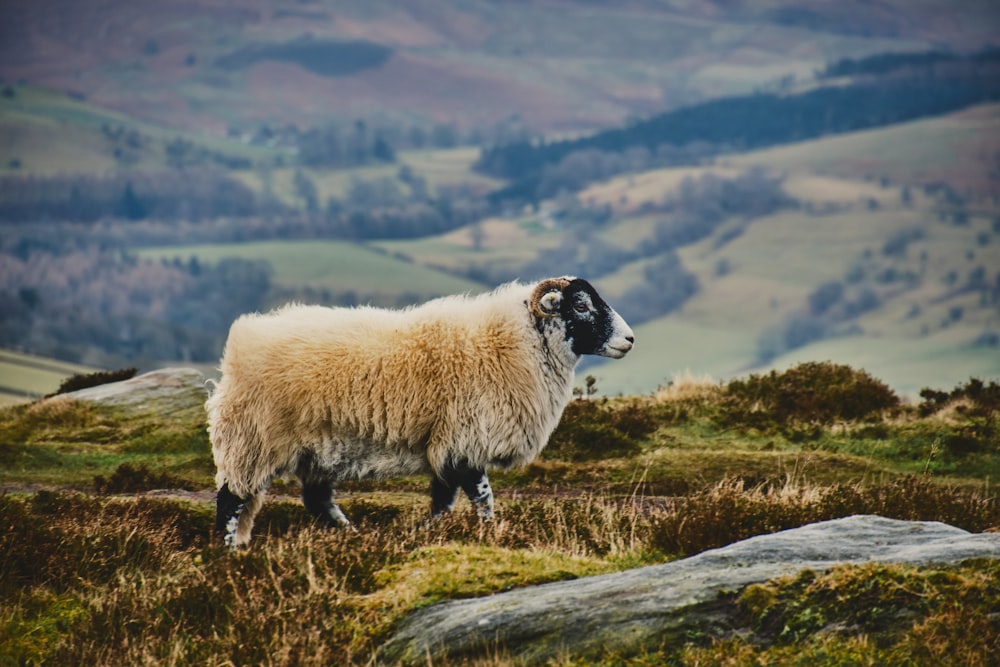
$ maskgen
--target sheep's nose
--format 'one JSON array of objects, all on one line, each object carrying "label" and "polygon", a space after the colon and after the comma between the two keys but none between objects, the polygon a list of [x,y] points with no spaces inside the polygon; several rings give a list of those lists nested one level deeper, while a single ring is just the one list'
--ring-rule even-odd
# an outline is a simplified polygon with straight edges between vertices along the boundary
[{"label": "sheep's nose", "polygon": [[626,336],[625,339],[630,343],[634,344],[634,336],[629,335],[631,336]]}]

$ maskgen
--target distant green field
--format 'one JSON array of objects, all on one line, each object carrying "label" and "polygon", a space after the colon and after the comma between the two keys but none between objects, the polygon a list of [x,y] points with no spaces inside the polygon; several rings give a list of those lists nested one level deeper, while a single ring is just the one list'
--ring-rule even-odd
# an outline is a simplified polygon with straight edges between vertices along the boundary
[{"label": "distant green field", "polygon": [[[247,145],[232,139],[192,133],[164,127],[96,106],[62,93],[26,85],[11,87],[12,95],[0,97],[0,174],[20,174],[51,175],[73,173],[97,174],[118,169],[167,169],[165,146],[168,142],[181,138],[201,149],[232,157],[246,158],[253,161],[276,156],[281,150]],[[105,130],[138,133],[138,140],[130,143],[123,138],[111,140]],[[116,147],[128,154],[124,161],[114,158]]]},{"label": "distant green field", "polygon": [[0,405],[14,404],[37,398],[56,391],[63,380],[75,374],[95,372],[94,368],[6,350],[0,350]]},{"label": "distant green field", "polygon": [[435,236],[411,240],[389,241],[379,241],[374,244],[386,252],[403,255],[422,265],[459,271],[475,267],[502,267],[506,270],[513,271],[536,258],[539,252],[554,248],[562,243],[564,236],[562,232],[539,229],[533,216],[513,219],[487,219],[480,224],[481,245],[478,249],[473,247],[471,231],[468,227]]},{"label": "distant green field", "polygon": [[295,286],[305,285],[338,293],[352,291],[361,297],[411,295],[421,298],[466,291],[483,291],[483,285],[381,253],[359,244],[336,241],[271,241],[239,244],[214,244],[149,248],[138,251],[141,257],[167,259],[196,257],[201,262],[212,264],[229,257],[269,261],[274,271],[273,280],[280,285]]},{"label": "distant green field", "polygon": [[426,179],[429,187],[434,190],[443,185],[451,185],[464,184],[489,188],[497,187],[502,183],[496,179],[482,175],[472,171],[472,166],[479,156],[479,149],[474,147],[462,147],[451,149],[438,149],[403,151],[396,156],[400,163],[411,167],[417,174]]},{"label": "distant green field", "polygon": [[[916,194],[910,207],[902,204],[900,187],[843,178],[815,176],[808,154],[821,146],[811,143],[742,156],[739,163],[748,166],[753,158],[770,167],[774,155],[798,155],[802,162],[778,162],[787,176],[787,190],[799,200],[829,212],[810,212],[807,206],[744,222],[735,219],[719,227],[712,236],[678,250],[685,268],[697,276],[700,290],[681,310],[636,327],[637,347],[624,361],[601,363],[587,370],[596,376],[602,393],[644,393],[685,371],[725,380],[747,372],[786,367],[804,360],[830,360],[870,370],[903,395],[914,396],[923,387],[948,387],[972,377],[1000,378],[1000,354],[995,347],[973,344],[983,332],[1000,330],[1000,314],[980,289],[962,288],[978,270],[992,281],[1000,264],[1000,242],[990,214],[972,216],[959,226],[940,216],[930,199]],[[851,320],[855,333],[825,339],[779,356],[766,366],[758,366],[758,341],[792,317],[809,313],[808,296],[822,284],[837,280],[853,290],[851,274],[860,268],[891,265],[918,277],[916,284],[876,276],[871,267],[863,280],[883,294],[878,307]],[[661,201],[690,169],[652,171],[592,187],[590,192],[626,209],[642,200]],[[611,303],[644,278],[643,270],[649,261],[642,258],[594,281]],[[866,138],[884,148],[901,128],[885,128],[885,135],[828,139],[844,159],[862,154]],[[883,250],[887,240],[905,230],[918,230],[921,236],[910,244],[903,256],[889,262]],[[634,215],[627,209],[612,227],[627,229]],[[963,119],[925,121],[924,131]],[[905,161],[915,147],[897,147],[898,160]],[[945,144],[948,137],[930,137],[922,145]],[[719,242],[734,226],[742,226],[742,233]],[[728,159],[720,171],[727,174],[734,162]],[[917,130],[908,126],[899,138]]]},{"label": "distant green field", "polygon": [[[429,191],[433,194],[441,187],[466,185],[488,190],[497,187],[500,181],[472,172],[471,167],[478,157],[478,148],[463,148],[413,151],[402,151],[398,154],[396,163],[380,164],[351,168],[330,169],[302,168],[301,172],[314,183],[320,207],[332,197],[343,200],[347,197],[354,182],[389,179],[397,182],[399,190],[406,195],[411,188],[397,178],[402,166],[409,166],[416,176],[425,179]],[[270,187],[271,193],[287,205],[297,207],[303,205],[294,187],[294,176],[300,167],[273,167],[266,171],[258,170],[235,171],[230,174],[255,191],[261,192]]]}]

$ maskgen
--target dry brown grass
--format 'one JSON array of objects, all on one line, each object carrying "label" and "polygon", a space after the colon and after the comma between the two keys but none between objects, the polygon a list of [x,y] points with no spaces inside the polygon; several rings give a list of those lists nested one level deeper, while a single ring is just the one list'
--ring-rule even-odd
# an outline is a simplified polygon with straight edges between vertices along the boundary
[{"label": "dry brown grass", "polygon": [[[681,498],[579,496],[572,500],[524,498],[502,502],[497,520],[484,524],[465,508],[439,521],[428,522],[422,504],[378,502],[361,498],[345,507],[357,520],[358,532],[318,530],[297,503],[269,503],[259,521],[261,531],[250,549],[233,554],[217,546],[211,535],[211,507],[166,499],[103,499],[85,495],[44,492],[28,497],[0,496],[0,647],[15,662],[43,661],[56,664],[367,664],[396,622],[412,609],[442,600],[485,595],[510,588],[617,570],[691,554],[754,535],[848,514],[875,513],[902,518],[937,519],[974,530],[1000,527],[997,500],[982,493],[943,488],[915,477],[873,487],[747,487],[739,482],[725,482]],[[950,623],[943,617],[922,624],[920,632],[938,637]]]}]

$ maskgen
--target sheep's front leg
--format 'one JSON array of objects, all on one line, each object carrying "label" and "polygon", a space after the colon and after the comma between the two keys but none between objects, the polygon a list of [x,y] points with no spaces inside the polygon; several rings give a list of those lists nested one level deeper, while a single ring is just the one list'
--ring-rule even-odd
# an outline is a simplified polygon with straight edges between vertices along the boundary
[{"label": "sheep's front leg", "polygon": [[432,514],[436,516],[453,509],[456,495],[459,488],[463,490],[476,508],[478,515],[485,519],[493,518],[493,494],[485,471],[464,466],[446,468],[441,476],[435,476],[432,480],[431,490],[432,504]]},{"label": "sheep's front leg", "polygon": [[237,532],[240,521],[240,517],[246,507],[247,501],[231,492],[227,482],[217,492],[216,532],[221,535],[226,546],[233,548],[237,545]]}]

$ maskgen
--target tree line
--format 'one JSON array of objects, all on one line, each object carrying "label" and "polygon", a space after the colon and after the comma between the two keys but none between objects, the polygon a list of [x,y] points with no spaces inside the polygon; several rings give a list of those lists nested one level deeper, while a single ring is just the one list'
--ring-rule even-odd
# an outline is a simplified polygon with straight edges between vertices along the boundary
[{"label": "tree line", "polygon": [[24,258],[0,252],[0,347],[29,350],[38,354],[100,366],[148,365],[167,359],[206,363],[217,360],[226,331],[237,315],[262,308],[272,290],[271,269],[266,262],[226,258],[212,265],[144,260],[113,250],[92,247],[62,252],[36,251]]},{"label": "tree line", "polygon": [[[674,110],[629,125],[577,139],[546,142],[521,141],[483,149],[475,168],[484,173],[513,181],[510,186],[491,195],[498,202],[506,199],[537,201],[543,196],[546,175],[574,154],[596,151],[608,154],[622,154],[639,148],[656,154],[662,146],[685,147],[700,145],[727,151],[751,149],[882,126],[958,110],[979,103],[1000,99],[1000,58],[984,56],[955,61],[945,76],[911,71],[905,76],[888,76],[841,86],[828,86],[793,95],[761,93],[723,98]],[[703,148],[702,154],[712,150]]]},{"label": "tree line", "polygon": [[1000,49],[988,49],[978,53],[966,55],[943,51],[937,51],[902,53],[882,53],[860,58],[844,58],[829,64],[818,74],[822,78],[830,78],[848,76],[883,75],[902,70],[924,69],[928,70],[944,64],[967,63],[983,65],[1000,62]]},{"label": "tree line", "polygon": [[300,171],[294,179],[296,194],[305,203],[301,208],[288,205],[266,190],[257,193],[240,181],[217,169],[126,173],[107,176],[76,175],[40,176],[8,176],[0,178],[0,221],[11,231],[23,224],[93,223],[105,220],[128,221],[117,237],[130,236],[129,226],[139,231],[154,231],[157,243],[166,237],[218,241],[312,237],[358,239],[410,238],[449,231],[485,216],[489,205],[478,192],[464,187],[440,188],[432,196],[421,178],[405,169],[399,170],[408,187],[402,188],[399,179],[386,177],[368,180],[355,179],[344,198],[332,197],[320,203],[314,183]]}]

